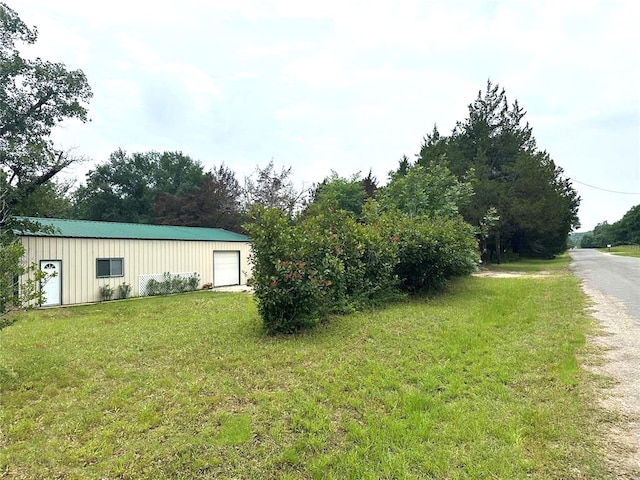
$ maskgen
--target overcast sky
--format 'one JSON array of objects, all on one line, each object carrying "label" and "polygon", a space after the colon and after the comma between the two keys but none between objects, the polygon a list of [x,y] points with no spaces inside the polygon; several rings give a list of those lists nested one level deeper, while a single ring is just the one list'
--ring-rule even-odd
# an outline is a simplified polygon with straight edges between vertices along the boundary
[{"label": "overcast sky", "polygon": [[[414,159],[424,135],[436,125],[447,135],[458,120],[465,120],[468,106],[489,78],[505,88],[510,101],[517,100],[525,109],[540,149],[546,150],[571,179],[599,188],[636,194],[610,193],[577,183],[573,184],[582,197],[580,216],[584,232],[604,220],[615,222],[640,199],[640,1],[546,1],[324,0],[316,2],[297,0],[112,0],[106,3],[69,0],[5,0],[29,26],[37,26],[40,40],[28,53],[84,70],[94,93],[88,124],[68,122],[54,134],[58,142],[95,162],[103,162],[118,146],[130,152],[178,150],[202,162],[206,169],[225,163],[242,178],[273,158],[276,166],[291,166],[298,186],[319,182],[333,170],[344,176],[371,170],[383,184],[403,153]],[[69,172],[83,179],[90,163]]]}]

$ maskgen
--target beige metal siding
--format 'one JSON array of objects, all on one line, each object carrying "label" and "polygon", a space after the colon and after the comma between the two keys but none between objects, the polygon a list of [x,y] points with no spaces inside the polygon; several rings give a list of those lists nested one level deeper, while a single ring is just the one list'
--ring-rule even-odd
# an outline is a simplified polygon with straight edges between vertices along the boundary
[{"label": "beige metal siding", "polygon": [[[47,237],[21,237],[27,253],[26,261],[37,263],[41,260],[62,260],[62,304],[85,303],[99,301],[99,287],[109,283],[115,290],[123,281],[132,285],[132,296],[138,296],[138,276],[146,274],[181,273],[198,273],[200,277],[200,285],[213,282],[213,252],[222,250],[233,251],[240,251],[241,265],[241,284],[246,284],[251,272],[249,261],[250,246],[249,242],[214,242],[192,241],[90,239]],[[96,278],[96,258],[124,258],[124,276],[112,278]]]}]

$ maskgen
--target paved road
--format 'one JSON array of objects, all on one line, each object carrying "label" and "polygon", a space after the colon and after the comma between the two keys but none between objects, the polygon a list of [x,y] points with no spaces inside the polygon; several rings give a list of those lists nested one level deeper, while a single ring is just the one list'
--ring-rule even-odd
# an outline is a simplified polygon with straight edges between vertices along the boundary
[{"label": "paved road", "polygon": [[574,261],[572,265],[574,272],[584,279],[586,284],[606,295],[612,296],[623,302],[629,314],[640,322],[640,258],[627,257],[605,254],[593,249],[578,249],[571,251],[571,256]]},{"label": "paved road", "polygon": [[602,399],[603,406],[622,414],[623,424],[611,432],[609,457],[610,465],[618,478],[640,478],[640,258],[616,256],[593,250],[579,249],[570,252],[573,261],[571,267],[573,272],[584,279],[583,288],[594,303],[593,315],[599,322],[604,334],[591,339],[594,343],[603,347],[606,362],[600,370],[614,379],[615,383],[609,395]]}]

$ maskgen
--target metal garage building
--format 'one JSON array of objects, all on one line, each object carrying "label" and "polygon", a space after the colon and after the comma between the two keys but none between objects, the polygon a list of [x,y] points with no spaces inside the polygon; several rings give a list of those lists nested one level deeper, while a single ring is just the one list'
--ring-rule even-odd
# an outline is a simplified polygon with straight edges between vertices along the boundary
[{"label": "metal garage building", "polygon": [[250,242],[247,236],[220,229],[54,219],[28,218],[30,220],[52,228],[54,232],[21,232],[17,235],[26,249],[26,260],[48,273],[57,273],[42,286],[46,299],[45,306],[94,302],[100,300],[100,288],[107,283],[115,289],[123,283],[131,284],[131,296],[138,296],[145,293],[146,282],[151,278],[161,279],[165,273],[184,276],[200,275],[200,286],[210,283],[214,286],[245,285],[250,274]]}]

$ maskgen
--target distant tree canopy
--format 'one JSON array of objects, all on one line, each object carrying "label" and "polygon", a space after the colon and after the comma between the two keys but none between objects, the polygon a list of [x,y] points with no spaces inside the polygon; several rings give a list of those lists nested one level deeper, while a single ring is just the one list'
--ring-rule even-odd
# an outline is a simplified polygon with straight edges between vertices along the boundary
[{"label": "distant tree canopy", "polygon": [[72,197],[70,193],[75,183],[75,180],[53,180],[53,179],[41,185],[30,194],[22,199],[16,206],[13,211],[14,215],[31,217],[54,218],[69,218],[72,214]]},{"label": "distant tree canopy", "polygon": [[222,228],[238,232],[242,231],[246,211],[254,205],[260,205],[278,208],[291,218],[300,209],[307,192],[295,188],[292,180],[290,167],[277,171],[272,160],[264,168],[256,167],[254,174],[246,178],[243,188],[231,169],[223,165],[205,172],[201,163],[180,152],[159,152],[155,151],[132,153],[119,149],[112,153],[107,161],[99,164],[87,173],[86,183],[74,191],[72,205],[67,214],[72,218],[100,221],[164,224]]},{"label": "distant tree canopy", "polygon": [[113,221],[139,223],[154,223],[154,207],[160,193],[178,196],[197,191],[205,180],[202,164],[179,152],[150,152],[128,154],[120,148],[111,154],[107,162],[100,164],[94,169],[88,172],[86,185],[82,186],[75,192],[74,205],[74,216],[78,218],[101,221]]},{"label": "distant tree canopy", "polygon": [[157,197],[155,207],[155,223],[162,224],[221,228],[238,232],[242,231],[243,216],[241,208],[242,189],[232,170],[223,165],[209,172],[205,173],[204,180],[197,191],[189,191],[181,195],[177,195],[165,192],[160,192]]},{"label": "distant tree canopy", "polygon": [[601,248],[610,245],[616,245],[633,244],[640,245],[640,204],[633,207],[618,221],[610,225],[606,221],[597,225],[592,232],[587,233],[582,236],[580,244],[581,248]]},{"label": "distant tree canopy", "polygon": [[[466,221],[479,228],[491,211],[495,220],[487,230],[485,258],[500,261],[503,252],[536,257],[549,257],[565,251],[569,232],[579,225],[577,213],[580,199],[570,182],[562,177],[563,170],[555,164],[547,152],[538,150],[529,124],[523,122],[525,111],[515,102],[509,106],[504,89],[488,81],[485,93],[479,92],[475,101],[469,105],[469,117],[462,122],[458,122],[450,136],[442,136],[436,128],[426,136],[416,163],[426,168],[444,157],[451,171],[461,180],[472,181],[474,198],[459,209]],[[408,167],[406,157],[400,164],[397,173],[405,172]]]},{"label": "distant tree canopy", "polygon": [[614,224],[614,236],[615,234],[614,242],[620,244],[636,244],[640,245],[640,204],[631,208],[619,221]]}]

